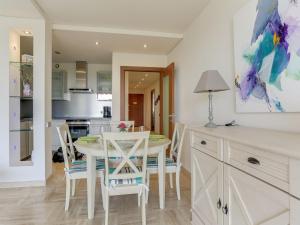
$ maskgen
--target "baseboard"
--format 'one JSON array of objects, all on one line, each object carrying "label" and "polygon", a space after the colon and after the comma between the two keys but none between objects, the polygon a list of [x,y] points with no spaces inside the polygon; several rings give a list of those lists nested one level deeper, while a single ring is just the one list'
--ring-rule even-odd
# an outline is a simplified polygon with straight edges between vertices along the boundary
[{"label": "baseboard", "polygon": [[39,187],[47,185],[45,181],[22,181],[20,182],[0,182],[0,188],[11,188],[28,187]]}]

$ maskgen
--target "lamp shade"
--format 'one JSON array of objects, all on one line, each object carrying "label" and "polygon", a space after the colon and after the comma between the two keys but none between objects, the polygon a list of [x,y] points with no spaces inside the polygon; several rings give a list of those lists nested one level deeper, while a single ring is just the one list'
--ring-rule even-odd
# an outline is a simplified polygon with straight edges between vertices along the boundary
[{"label": "lamp shade", "polygon": [[212,91],[210,92],[216,92],[228,90],[230,89],[229,87],[221,76],[219,72],[215,70],[208,70],[203,73],[194,91],[194,93],[199,93]]}]

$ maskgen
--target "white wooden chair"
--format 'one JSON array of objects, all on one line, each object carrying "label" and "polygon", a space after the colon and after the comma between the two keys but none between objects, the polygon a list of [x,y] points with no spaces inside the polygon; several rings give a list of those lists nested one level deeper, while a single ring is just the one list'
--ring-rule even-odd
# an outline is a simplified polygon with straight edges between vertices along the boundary
[{"label": "white wooden chair", "polygon": [[130,131],[134,132],[135,130],[135,121],[111,121],[110,124],[110,130],[108,131],[113,132],[118,132],[121,130],[117,127],[122,123],[124,123],[126,126],[126,131]]},{"label": "white wooden chair", "polygon": [[[73,145],[71,136],[68,125],[64,124],[56,128],[58,132],[61,144],[64,160],[65,168],[64,168],[66,179],[66,194],[65,207],[65,211],[68,211],[70,200],[71,191],[73,197],[75,194],[76,180],[79,179],[86,179],[87,177],[86,166],[86,161],[82,160],[75,160],[74,146]],[[104,160],[97,160],[96,167],[98,171],[98,176],[103,178],[104,162]],[[101,184],[103,183],[102,181]],[[71,185],[72,182],[72,187]]]},{"label": "white wooden chair", "polygon": [[[106,154],[105,159],[105,185],[103,198],[105,207],[105,225],[108,225],[109,209],[109,197],[111,196],[120,195],[137,194],[142,197],[142,224],[146,225],[146,210],[145,206],[146,202],[146,193],[148,189],[146,185],[146,171],[147,165],[148,143],[150,132],[121,132],[116,133],[103,133],[103,141]],[[115,149],[119,153],[121,157],[112,161],[109,152],[111,149]],[[135,154],[137,150],[142,151],[142,160],[138,160]]]},{"label": "white wooden chair", "polygon": [[[175,123],[171,146],[170,154],[168,158],[166,158],[166,173],[169,174],[170,180],[170,187],[173,188],[173,175],[175,172],[176,176],[176,187],[177,197],[179,201],[181,199],[180,188],[180,179],[181,165],[182,167],[181,160],[181,156],[184,137],[187,128],[186,125],[179,123]],[[158,172],[158,161],[157,157],[148,157],[147,168],[147,184],[149,187],[150,183],[150,175],[153,174],[157,174]],[[147,202],[148,200],[148,191],[147,193]]]}]

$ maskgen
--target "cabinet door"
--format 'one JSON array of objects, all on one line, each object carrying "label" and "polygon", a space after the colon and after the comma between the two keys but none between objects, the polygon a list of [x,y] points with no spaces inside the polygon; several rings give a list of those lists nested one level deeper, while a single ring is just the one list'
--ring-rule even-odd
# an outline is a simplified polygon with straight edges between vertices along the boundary
[{"label": "cabinet door", "polygon": [[223,215],[220,208],[223,201],[223,163],[214,158],[203,153],[196,149],[192,149],[192,206],[193,216],[195,215],[206,225],[223,225]]},{"label": "cabinet door", "polygon": [[55,99],[63,99],[64,95],[64,78],[60,72],[53,72],[52,77],[52,98]]},{"label": "cabinet door", "polygon": [[226,204],[223,207],[227,206],[228,211],[224,218],[224,224],[227,225],[297,225],[290,223],[290,196],[284,192],[270,185],[232,167],[225,164],[224,169],[224,199]]}]

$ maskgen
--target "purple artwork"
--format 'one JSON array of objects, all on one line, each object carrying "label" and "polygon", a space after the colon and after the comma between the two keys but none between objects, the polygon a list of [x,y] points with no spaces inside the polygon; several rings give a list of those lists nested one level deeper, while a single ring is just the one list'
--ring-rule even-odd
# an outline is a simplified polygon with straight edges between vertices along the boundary
[{"label": "purple artwork", "polygon": [[296,0],[258,0],[252,1],[238,12],[235,18],[235,36],[236,74],[235,84],[237,88],[237,92],[236,96],[238,112],[275,112],[300,111],[300,102],[295,101],[295,97],[300,97],[300,8]]}]

